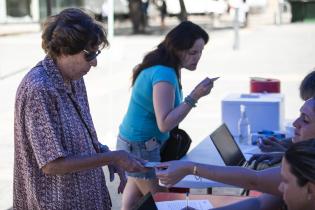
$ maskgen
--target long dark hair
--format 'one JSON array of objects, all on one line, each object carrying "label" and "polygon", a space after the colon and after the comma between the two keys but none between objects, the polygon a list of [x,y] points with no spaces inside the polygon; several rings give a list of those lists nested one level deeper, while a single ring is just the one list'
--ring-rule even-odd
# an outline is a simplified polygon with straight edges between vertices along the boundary
[{"label": "long dark hair", "polygon": [[179,82],[180,82],[179,68],[180,64],[180,60],[178,56],[179,52],[190,49],[192,47],[196,40],[202,38],[206,44],[209,39],[207,32],[199,26],[189,21],[184,21],[174,28],[168,33],[163,41],[158,45],[156,49],[146,54],[141,63],[137,65],[133,71],[132,80],[132,87],[141,71],[149,67],[156,65],[163,65],[174,68]]},{"label": "long dark hair", "polygon": [[297,181],[299,186],[303,186],[309,182],[311,182],[315,183],[315,139],[309,139],[311,140],[307,140],[297,143],[293,144],[286,152],[285,154],[285,158],[289,164],[291,172],[297,177]]}]

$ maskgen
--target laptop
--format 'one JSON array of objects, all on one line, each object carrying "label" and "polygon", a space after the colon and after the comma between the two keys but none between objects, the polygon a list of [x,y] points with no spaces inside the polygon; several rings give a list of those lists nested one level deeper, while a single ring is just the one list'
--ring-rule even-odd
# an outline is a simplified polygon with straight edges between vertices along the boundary
[{"label": "laptop", "polygon": [[231,133],[226,125],[227,124],[223,124],[217,128],[214,132],[210,134],[210,137],[214,145],[218,151],[224,162],[226,166],[242,166],[247,168],[248,164],[244,155],[235,140]]}]

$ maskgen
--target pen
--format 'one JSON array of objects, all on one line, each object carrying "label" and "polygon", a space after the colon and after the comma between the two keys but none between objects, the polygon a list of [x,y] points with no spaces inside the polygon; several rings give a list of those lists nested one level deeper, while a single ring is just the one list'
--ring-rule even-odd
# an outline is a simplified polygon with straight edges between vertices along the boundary
[{"label": "pen", "polygon": [[186,210],[188,210],[188,206],[189,196],[189,192],[187,190],[186,195]]}]

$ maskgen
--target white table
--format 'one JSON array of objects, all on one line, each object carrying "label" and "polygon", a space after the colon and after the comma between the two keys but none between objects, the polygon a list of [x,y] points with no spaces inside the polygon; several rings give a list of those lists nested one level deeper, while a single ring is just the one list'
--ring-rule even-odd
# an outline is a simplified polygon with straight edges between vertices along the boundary
[{"label": "white table", "polygon": [[[187,154],[181,160],[191,161],[205,164],[220,165],[224,166],[225,165],[222,159],[217,150],[211,141],[210,137],[206,137],[205,139],[201,141],[198,145]],[[175,185],[174,187],[181,188],[200,188],[223,187],[232,187],[232,186],[222,183],[203,178],[201,180],[197,179],[194,175],[188,175]],[[247,160],[251,157],[253,153],[257,153],[261,150],[256,146],[250,145],[240,145],[241,150],[242,150],[244,155]]]}]

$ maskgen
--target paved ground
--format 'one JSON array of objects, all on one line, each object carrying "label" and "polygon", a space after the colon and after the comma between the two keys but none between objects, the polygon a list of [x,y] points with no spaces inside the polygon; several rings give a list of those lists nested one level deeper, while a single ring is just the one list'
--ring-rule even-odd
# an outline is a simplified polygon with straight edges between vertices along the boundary
[{"label": "paved ground", "polygon": [[[214,129],[221,121],[221,100],[229,93],[236,92],[249,93],[249,77],[254,76],[277,78],[281,80],[281,91],[285,96],[285,119],[292,119],[298,115],[298,109],[302,103],[298,95],[298,85],[305,74],[315,67],[315,53],[314,49],[315,43],[315,24],[285,24],[281,25],[261,24],[267,19],[257,19],[253,17],[249,27],[240,31],[240,48],[237,52],[232,50],[233,38],[233,32],[229,27],[215,28],[209,26],[207,21],[195,19],[210,32],[210,42],[205,48],[202,58],[196,72],[184,71],[182,80],[184,95],[188,94],[196,84],[206,76],[212,77],[217,76],[221,77],[216,83],[212,92],[208,97],[201,99],[197,106],[189,115],[181,125],[192,137],[194,146]],[[118,126],[126,110],[130,92],[130,74],[133,66],[139,62],[144,54],[158,44],[162,37],[161,32],[148,35],[127,36],[123,33],[112,40],[110,49],[103,51],[98,60],[98,66],[85,77],[92,114],[99,138],[104,143],[114,148]],[[35,31],[37,26],[33,26],[32,33],[17,33],[0,36],[0,97],[2,101],[0,108],[0,122],[1,126],[0,139],[0,172],[0,209],[8,209],[12,204],[13,141],[13,112],[15,92],[18,85],[24,74],[41,59],[44,55],[40,47],[40,33]],[[117,182],[109,185],[114,205],[113,209],[119,209],[121,197],[116,195]]]}]

